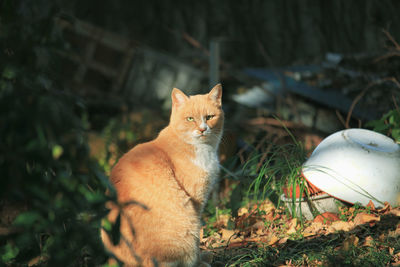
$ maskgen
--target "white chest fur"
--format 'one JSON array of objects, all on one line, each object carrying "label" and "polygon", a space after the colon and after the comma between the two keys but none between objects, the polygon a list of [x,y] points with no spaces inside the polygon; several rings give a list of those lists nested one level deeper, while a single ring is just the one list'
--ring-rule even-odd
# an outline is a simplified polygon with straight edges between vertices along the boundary
[{"label": "white chest fur", "polygon": [[197,144],[195,147],[195,157],[193,160],[194,164],[199,167],[208,174],[209,179],[213,180],[217,178],[219,171],[219,164],[217,152],[216,148],[208,144]]},{"label": "white chest fur", "polygon": [[220,166],[219,168],[219,162],[216,148],[208,144],[197,144],[195,147],[195,157],[193,160],[194,164],[200,168],[205,172],[205,176],[199,177],[202,180],[198,181],[203,185],[197,190],[196,194],[198,198],[202,203],[204,208],[204,206],[218,178]]}]

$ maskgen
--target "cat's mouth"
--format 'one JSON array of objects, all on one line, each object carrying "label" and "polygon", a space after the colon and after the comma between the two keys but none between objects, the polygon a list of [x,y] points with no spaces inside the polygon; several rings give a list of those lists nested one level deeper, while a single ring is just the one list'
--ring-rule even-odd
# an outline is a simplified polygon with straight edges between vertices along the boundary
[{"label": "cat's mouth", "polygon": [[197,139],[203,140],[208,138],[208,134],[203,133],[201,134],[196,134],[194,137]]},{"label": "cat's mouth", "polygon": [[194,132],[192,136],[195,140],[203,141],[203,142],[209,139],[210,135],[210,132],[205,131],[203,132]]}]

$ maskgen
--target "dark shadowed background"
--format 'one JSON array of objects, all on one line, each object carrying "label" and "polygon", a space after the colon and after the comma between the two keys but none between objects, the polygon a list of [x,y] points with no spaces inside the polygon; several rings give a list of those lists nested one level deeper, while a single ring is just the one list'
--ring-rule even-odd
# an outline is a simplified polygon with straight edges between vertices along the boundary
[{"label": "dark shadowed background", "polygon": [[[400,20],[400,2],[386,0],[344,1],[289,0],[259,1],[182,1],[92,1],[2,0],[0,5],[0,253],[2,262],[10,266],[92,266],[104,263],[106,256],[99,241],[98,230],[105,212],[104,204],[115,197],[107,179],[110,169],[120,155],[136,144],[154,138],[160,129],[168,123],[171,91],[175,86],[189,94],[205,93],[218,82],[223,83],[226,118],[226,134],[221,150],[221,157],[232,169],[245,164],[253,150],[267,154],[272,150],[268,142],[283,144],[289,141],[288,128],[310,151],[325,136],[343,128],[367,126],[400,140],[399,90]],[[102,225],[113,235],[118,237],[119,225]]]}]

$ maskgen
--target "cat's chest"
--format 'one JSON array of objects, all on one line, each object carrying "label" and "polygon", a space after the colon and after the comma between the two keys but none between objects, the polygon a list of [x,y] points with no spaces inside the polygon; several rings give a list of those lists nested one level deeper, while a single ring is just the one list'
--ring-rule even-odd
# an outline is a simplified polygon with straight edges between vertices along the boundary
[{"label": "cat's chest", "polygon": [[195,154],[193,160],[192,158],[193,163],[203,171],[206,173],[207,178],[216,179],[218,175],[219,171],[219,162],[217,152],[215,148],[210,145],[204,144],[200,144],[195,146]]}]

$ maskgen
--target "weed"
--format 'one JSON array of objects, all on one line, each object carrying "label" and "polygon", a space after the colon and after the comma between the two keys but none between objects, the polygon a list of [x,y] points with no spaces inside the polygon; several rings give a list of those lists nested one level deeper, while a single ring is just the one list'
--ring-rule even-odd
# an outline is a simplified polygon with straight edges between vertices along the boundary
[{"label": "weed", "polygon": [[366,124],[367,127],[371,127],[374,131],[379,132],[383,134],[387,134],[391,136],[395,141],[399,143],[400,141],[400,110],[398,109],[393,109],[388,112],[379,119],[377,120],[371,121]]},{"label": "weed", "polygon": [[[258,171],[253,181],[250,185],[246,193],[246,197],[252,201],[256,202],[264,199],[268,197],[278,206],[282,204],[279,196],[281,196],[285,187],[290,191],[295,192],[298,187],[300,191],[300,195],[308,194],[307,183],[302,176],[302,165],[305,159],[306,152],[301,144],[297,142],[295,144],[279,145],[281,146],[273,145],[270,153],[266,156],[259,154],[254,156],[248,161],[244,167],[248,173],[251,173],[258,169]],[[301,206],[298,209],[296,203],[296,194],[292,194],[292,201],[290,207],[290,214],[301,219]],[[260,164],[259,159],[263,158],[267,159]]]},{"label": "weed", "polygon": [[340,220],[347,221],[354,219],[355,216],[360,213],[364,213],[371,214],[371,207],[365,207],[360,204],[361,203],[355,203],[354,205],[350,206],[344,205],[346,204],[340,203],[342,204],[338,204],[339,216]]}]

